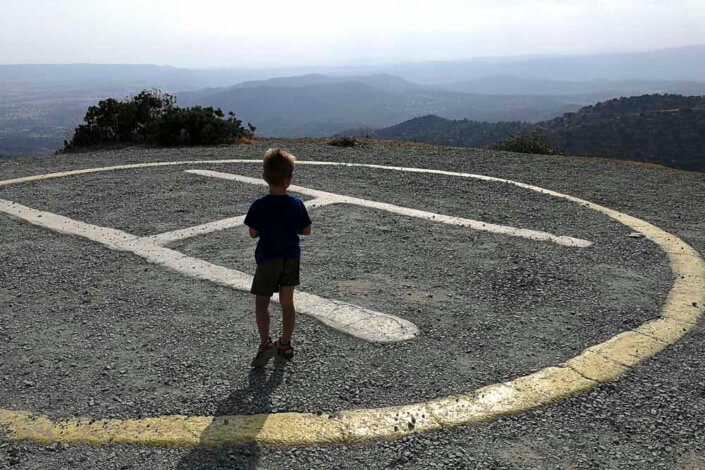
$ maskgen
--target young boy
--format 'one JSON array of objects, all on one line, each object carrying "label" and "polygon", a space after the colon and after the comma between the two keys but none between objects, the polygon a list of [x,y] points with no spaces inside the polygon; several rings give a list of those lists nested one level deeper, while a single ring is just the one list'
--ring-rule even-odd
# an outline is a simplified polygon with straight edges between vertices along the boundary
[{"label": "young boy", "polygon": [[[255,252],[257,266],[251,290],[255,297],[255,308],[256,320],[261,342],[256,355],[252,362],[252,367],[262,368],[278,352],[287,359],[292,359],[294,352],[293,343],[291,339],[295,323],[295,310],[293,301],[294,287],[299,284],[299,263],[301,255],[299,243],[299,235],[309,235],[311,231],[311,220],[301,199],[287,194],[286,190],[291,183],[295,164],[295,157],[283,149],[273,148],[265,153],[263,161],[263,177],[269,186],[269,194],[255,200],[248,211],[244,222],[249,228],[249,233],[252,238],[259,238]],[[269,305],[272,294],[278,291],[282,312],[282,333],[279,340],[273,343],[270,336],[270,320]]]}]

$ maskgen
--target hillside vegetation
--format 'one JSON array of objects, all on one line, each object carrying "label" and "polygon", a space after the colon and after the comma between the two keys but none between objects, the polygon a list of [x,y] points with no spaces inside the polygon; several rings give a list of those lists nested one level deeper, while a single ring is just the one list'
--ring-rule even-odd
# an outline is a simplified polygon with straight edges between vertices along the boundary
[{"label": "hillside vegetation", "polygon": [[572,155],[588,155],[659,163],[678,168],[705,171],[705,97],[685,97],[677,95],[647,95],[638,97],[616,99],[583,108],[578,113],[567,113],[562,117],[537,125],[538,129],[546,135],[553,145]]},{"label": "hillside vegetation", "polygon": [[485,123],[462,120],[447,120],[434,115],[415,119],[384,129],[351,131],[356,135],[365,135],[373,138],[410,140],[445,145],[476,147],[491,145],[508,139],[520,133],[545,136],[553,149],[571,155],[605,157],[657,163],[676,168],[701,171],[705,171],[705,96],[684,96],[668,94],[655,94],[615,99],[584,107],[573,113],[566,113],[562,117],[534,124],[514,122]]}]

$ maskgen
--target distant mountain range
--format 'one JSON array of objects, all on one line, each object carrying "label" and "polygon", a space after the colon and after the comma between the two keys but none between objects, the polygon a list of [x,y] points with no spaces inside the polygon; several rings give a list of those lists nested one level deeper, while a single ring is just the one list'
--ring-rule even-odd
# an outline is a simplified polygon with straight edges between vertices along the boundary
[{"label": "distant mountain range", "polygon": [[369,75],[349,76],[336,76],[317,73],[287,77],[278,77],[265,80],[249,81],[241,83],[229,88],[258,88],[262,87],[273,88],[281,87],[286,88],[309,86],[329,85],[353,82],[361,83],[377,90],[393,92],[403,92],[412,90],[433,89],[433,87],[412,83],[400,77],[383,73]]},{"label": "distant mountain range", "polygon": [[389,74],[338,77],[320,74],[306,75],[245,82],[232,87],[201,90],[178,94],[178,102],[184,106],[202,105],[219,107],[255,124],[259,134],[265,136],[298,137],[308,136],[319,137],[339,133],[346,128],[365,127],[383,127],[419,116],[433,114],[449,119],[463,119],[491,122],[512,120],[517,121],[537,122],[559,116],[566,112],[576,111],[585,105],[616,97],[655,93],[705,94],[705,83],[691,81],[637,80],[614,81],[600,80],[581,82],[530,79],[507,76],[487,77],[440,85],[419,85]]},{"label": "distant mountain range", "polygon": [[[444,84],[484,77],[507,75],[531,79],[567,81],[584,81],[603,80],[620,81],[637,79],[646,80],[702,81],[705,76],[705,44],[659,50],[633,53],[602,54],[575,56],[561,56],[518,58],[482,58],[460,61],[433,62],[417,64],[402,64],[383,68],[385,72],[399,76],[413,82],[431,84]],[[376,68],[367,68],[367,74],[379,70]]]},{"label": "distant mountain range", "polygon": [[342,134],[374,138],[406,140],[456,146],[483,147],[524,131],[537,130],[548,137],[554,146],[570,155],[594,156],[659,163],[671,167],[690,170],[705,171],[705,96],[690,96],[653,94],[635,97],[615,99],[582,108],[577,112],[565,114],[559,118],[533,124],[518,122],[502,122],[492,123],[463,120],[450,120],[435,116],[424,116],[382,129],[359,129],[348,131]]},{"label": "distant mountain range", "polygon": [[147,88],[157,88],[176,94],[180,106],[209,105],[220,107],[257,126],[259,135],[291,137],[332,135],[349,128],[363,127],[382,128],[419,116],[433,114],[449,119],[467,119],[481,121],[545,121],[606,99],[652,93],[705,94],[705,45],[640,53],[561,57],[493,58],[380,66],[283,68],[263,70],[229,69],[190,70],[166,66],[73,64],[55,65],[0,65],[0,155],[14,155],[48,153],[61,146],[63,140],[81,120],[88,106],[108,97],[120,98]]},{"label": "distant mountain range", "polygon": [[669,93],[685,95],[696,95],[705,94],[705,83],[694,81],[652,80],[609,80],[565,81],[525,78],[507,75],[499,75],[476,78],[464,81],[440,85],[444,90],[469,93],[496,94],[552,95],[578,96],[584,99],[595,98],[606,99],[623,96],[630,96],[653,93]]},{"label": "distant mountain range", "polygon": [[[219,107],[226,111],[234,111],[239,117],[256,125],[259,135],[284,137],[327,136],[348,128],[362,126],[385,126],[420,115],[435,114],[450,118],[467,118],[485,121],[514,120],[537,121],[561,115],[565,112],[577,110],[580,106],[569,97],[545,95],[494,95],[453,92],[434,87],[416,85],[397,77],[384,74],[355,77],[337,77],[316,74],[243,83],[232,87],[181,93],[177,97],[181,106],[203,105]],[[583,104],[594,102],[589,100]]]},{"label": "distant mountain range", "polygon": [[262,73],[236,69],[185,69],[147,64],[19,64],[15,65],[0,65],[0,83],[23,84],[28,87],[35,87],[61,89],[107,89],[124,88],[138,90],[146,88],[158,88],[171,91],[190,90],[213,86],[224,86],[255,78],[262,78]]},{"label": "distant mountain range", "polygon": [[167,66],[124,64],[53,64],[49,65],[35,64],[0,65],[0,82],[20,82],[49,85],[81,82],[135,84],[139,86],[158,87],[174,92],[209,87],[223,87],[250,80],[263,80],[268,78],[305,75],[315,73],[338,76],[374,75],[384,73],[398,76],[411,82],[423,84],[450,84],[478,78],[496,76],[511,76],[529,79],[568,81],[585,81],[604,80],[617,81],[634,80],[705,81],[705,44],[696,45],[652,51],[572,56],[477,58],[465,60],[437,61],[367,66],[319,66],[254,69],[232,68],[186,69]]}]

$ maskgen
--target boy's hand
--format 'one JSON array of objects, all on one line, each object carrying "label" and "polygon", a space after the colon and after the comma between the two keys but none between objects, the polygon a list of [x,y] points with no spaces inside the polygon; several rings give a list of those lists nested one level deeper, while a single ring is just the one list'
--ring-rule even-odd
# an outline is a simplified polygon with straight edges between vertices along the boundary
[{"label": "boy's hand", "polygon": [[302,229],[299,233],[299,234],[304,235],[310,235],[311,231],[311,227],[310,225]]},{"label": "boy's hand", "polygon": [[254,229],[250,227],[248,227],[249,229],[249,234],[251,238],[257,238],[259,235],[259,231]]}]

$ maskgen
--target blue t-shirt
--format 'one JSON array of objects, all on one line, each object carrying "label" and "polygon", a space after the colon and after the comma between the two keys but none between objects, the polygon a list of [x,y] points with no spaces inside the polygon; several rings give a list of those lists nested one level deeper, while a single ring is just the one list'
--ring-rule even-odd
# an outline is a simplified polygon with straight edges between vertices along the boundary
[{"label": "blue t-shirt", "polygon": [[244,224],[259,232],[259,239],[255,252],[255,258],[258,265],[269,260],[280,258],[289,259],[299,259],[301,255],[298,233],[312,223],[302,199],[287,194],[281,195],[273,195],[269,194],[261,197],[254,201],[247,213]]}]

